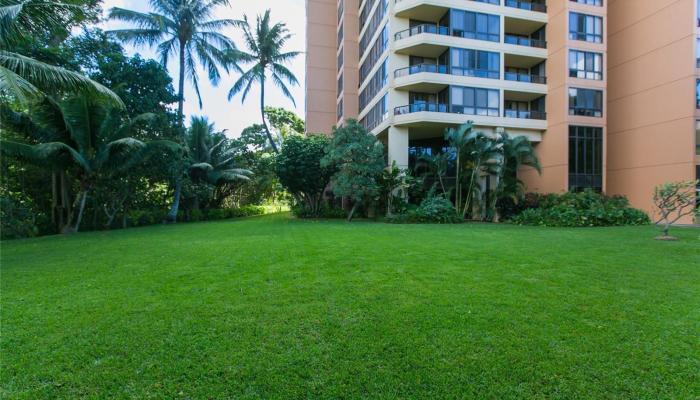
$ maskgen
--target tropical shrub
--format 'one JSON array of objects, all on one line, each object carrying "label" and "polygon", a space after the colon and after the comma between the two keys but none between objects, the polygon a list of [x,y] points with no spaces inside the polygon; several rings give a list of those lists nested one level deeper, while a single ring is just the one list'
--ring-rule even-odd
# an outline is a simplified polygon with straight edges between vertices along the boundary
[{"label": "tropical shrub", "polygon": [[333,130],[333,137],[327,149],[327,154],[321,161],[321,165],[325,167],[337,166],[337,173],[333,177],[333,192],[340,197],[346,197],[355,202],[347,218],[350,222],[356,210],[362,205],[367,205],[377,200],[381,193],[380,180],[386,166],[384,158],[384,147],[376,138],[355,120],[349,120],[346,124]]},{"label": "tropical shrub", "polygon": [[320,206],[318,210],[314,211],[310,209],[304,204],[298,204],[293,206],[291,210],[293,214],[298,218],[306,219],[311,218],[336,219],[341,219],[346,217],[347,215],[346,211],[341,208],[335,207],[325,204]]},{"label": "tropical shrub", "polygon": [[643,211],[632,208],[625,197],[617,196],[610,197],[589,190],[582,192],[574,193],[539,195],[529,195],[524,203],[535,207],[525,209],[509,220],[513,223],[520,225],[534,225],[556,227],[585,227],[608,226],[645,225],[650,223],[649,217]]},{"label": "tropical shrub", "polygon": [[320,135],[308,136],[310,137],[296,136],[291,136],[286,139],[281,151],[276,160],[276,171],[281,184],[293,195],[297,203],[303,203],[303,208],[311,212],[311,217],[319,216],[324,192],[336,170],[334,165],[321,166],[321,160],[325,154],[325,150],[330,141],[327,137]]},{"label": "tropical shrub", "polygon": [[0,190],[0,238],[4,240],[34,237],[40,234],[40,225],[46,222],[46,217],[43,213],[38,212],[31,198],[18,192],[12,192],[5,190]]},{"label": "tropical shrub", "polygon": [[226,209],[226,218],[238,218],[263,215],[265,214],[265,207],[252,205],[248,205],[237,208]]},{"label": "tropical shrub", "polygon": [[669,230],[671,225],[679,221],[684,217],[692,215],[700,215],[700,209],[697,203],[697,198],[696,187],[700,185],[700,181],[688,181],[684,182],[673,182],[660,185],[655,188],[653,200],[660,218],[655,223],[662,227],[663,238],[670,239]]},{"label": "tropical shrub", "polygon": [[406,213],[387,216],[386,222],[393,223],[428,223],[449,224],[462,222],[463,218],[460,217],[451,201],[440,195],[431,195],[421,202],[419,206],[413,209],[409,209]]}]

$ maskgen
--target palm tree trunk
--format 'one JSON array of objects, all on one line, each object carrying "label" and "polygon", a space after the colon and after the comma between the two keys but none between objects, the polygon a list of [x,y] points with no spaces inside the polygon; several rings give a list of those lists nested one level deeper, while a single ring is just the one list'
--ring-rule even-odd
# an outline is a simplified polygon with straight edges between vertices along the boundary
[{"label": "palm tree trunk", "polygon": [[173,203],[167,217],[166,222],[170,222],[174,223],[177,221],[177,217],[179,209],[182,187],[182,182],[179,178],[176,183],[175,188],[173,199]]},{"label": "palm tree trunk", "polygon": [[261,90],[260,102],[260,106],[262,121],[267,136],[272,148],[275,153],[280,153],[274,141],[268,126],[265,119],[265,80],[264,75],[260,82]]},{"label": "palm tree trunk", "polygon": [[179,61],[179,68],[178,95],[178,123],[180,128],[182,128],[184,124],[184,94],[185,72],[185,44],[181,42],[180,44]]},{"label": "palm tree trunk", "polygon": [[347,221],[347,222],[351,222],[353,218],[354,214],[360,203],[359,201],[355,201],[355,202],[348,216]]},{"label": "palm tree trunk", "polygon": [[[179,61],[179,66],[178,97],[178,124],[181,131],[183,143],[185,142],[184,133],[184,94],[185,72],[185,45],[182,41],[180,44]],[[182,182],[179,176],[176,182],[172,205],[166,218],[166,222],[176,223],[177,219],[177,215],[179,210],[180,198],[182,190]]]}]

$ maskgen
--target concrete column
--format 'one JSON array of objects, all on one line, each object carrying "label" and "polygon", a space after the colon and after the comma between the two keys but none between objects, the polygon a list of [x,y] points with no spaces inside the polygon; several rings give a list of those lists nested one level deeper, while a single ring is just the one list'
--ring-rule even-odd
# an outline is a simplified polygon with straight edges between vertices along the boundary
[{"label": "concrete column", "polygon": [[408,163],[409,132],[408,128],[403,128],[391,126],[388,133],[388,160],[390,166],[394,161],[399,169],[408,169]]}]

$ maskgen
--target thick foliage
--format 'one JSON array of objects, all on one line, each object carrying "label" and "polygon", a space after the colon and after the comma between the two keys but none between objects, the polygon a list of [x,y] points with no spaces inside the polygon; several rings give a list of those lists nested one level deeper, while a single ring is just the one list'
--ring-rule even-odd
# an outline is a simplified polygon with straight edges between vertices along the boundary
[{"label": "thick foliage", "polygon": [[335,171],[334,165],[321,166],[321,160],[325,154],[325,150],[329,143],[329,139],[321,135],[308,136],[310,137],[291,136],[286,140],[280,153],[277,157],[276,171],[281,183],[295,198],[299,202],[303,202],[306,209],[310,211],[312,216],[319,216],[320,206],[324,191]]},{"label": "thick foliage", "polygon": [[406,213],[387,216],[386,221],[390,223],[428,223],[449,224],[463,222],[463,218],[459,216],[451,201],[440,195],[436,196],[430,196],[423,200],[418,207],[407,211]]},{"label": "thick foliage", "polygon": [[326,204],[322,205],[316,211],[312,211],[307,205],[303,204],[298,204],[293,206],[291,210],[294,215],[298,218],[306,219],[309,218],[337,219],[341,219],[346,217],[346,211],[341,208],[331,206]]},{"label": "thick foliage", "polygon": [[525,209],[509,221],[521,225],[533,225],[557,227],[584,227],[607,226],[643,225],[651,223],[648,216],[642,211],[632,208],[626,198],[618,196],[609,197],[590,191],[574,193],[539,195],[528,195]]},{"label": "thick foliage", "polygon": [[326,167],[335,166],[339,169],[334,176],[333,191],[338,196],[345,196],[355,202],[353,209],[350,213],[348,219],[351,219],[356,208],[363,203],[371,203],[380,197],[380,186],[379,181],[386,165],[384,158],[384,147],[372,134],[368,132],[355,120],[349,120],[344,126],[334,129],[333,138],[327,150],[327,154],[322,160],[322,165]]},{"label": "thick foliage", "polygon": [[45,224],[47,219],[45,215],[37,210],[31,198],[18,192],[11,192],[4,190],[0,190],[0,238],[4,240],[33,237],[41,233],[40,226]]}]

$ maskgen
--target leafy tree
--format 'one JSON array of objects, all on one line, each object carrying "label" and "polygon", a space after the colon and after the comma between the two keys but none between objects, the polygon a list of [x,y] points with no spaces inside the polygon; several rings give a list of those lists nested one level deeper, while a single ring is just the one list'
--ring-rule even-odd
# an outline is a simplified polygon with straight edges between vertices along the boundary
[{"label": "leafy tree", "polygon": [[16,51],[24,38],[29,35],[40,35],[47,36],[67,31],[72,22],[81,20],[84,13],[83,8],[71,3],[39,0],[1,0],[0,5],[0,95],[8,96],[24,104],[39,98],[46,93],[65,92],[87,92],[99,94],[110,99],[116,104],[120,105],[121,101],[118,96],[105,87],[76,72],[42,62]]},{"label": "leafy tree", "polygon": [[173,142],[162,141],[146,143],[129,136],[137,121],[150,118],[146,113],[130,120],[123,118],[121,112],[96,98],[85,96],[75,96],[63,100],[45,99],[31,110],[30,116],[16,114],[10,121],[16,129],[31,132],[38,144],[30,144],[11,141],[2,141],[2,150],[6,155],[14,156],[47,168],[75,169],[79,182],[79,193],[72,208],[78,212],[69,214],[67,221],[71,222],[75,218],[71,232],[79,230],[88,195],[99,178],[116,178],[137,164],[144,161],[150,154],[161,147],[171,150],[178,148]]},{"label": "leafy tree", "polygon": [[673,182],[660,185],[655,188],[653,197],[654,203],[658,210],[659,217],[655,224],[662,226],[663,234],[659,239],[673,239],[669,234],[669,230],[672,224],[676,223],[682,218],[694,214],[698,215],[697,201],[696,188],[700,183],[700,181],[688,181],[684,182]]},{"label": "leafy tree", "polygon": [[467,145],[464,150],[467,162],[464,164],[470,175],[469,181],[467,185],[467,196],[462,209],[462,216],[465,217],[469,209],[473,210],[480,202],[483,207],[481,188],[479,183],[483,175],[487,174],[489,169],[499,168],[503,163],[504,157],[501,151],[502,144],[481,132],[472,132],[467,135]]},{"label": "leafy tree", "polygon": [[317,135],[308,137],[298,136],[291,136],[285,141],[281,151],[277,158],[276,171],[281,183],[294,197],[298,203],[305,203],[312,215],[317,216],[321,206],[324,192],[335,172],[334,165],[330,164],[322,166],[321,161],[330,142],[326,136]]},{"label": "leafy tree", "polygon": [[260,111],[263,125],[271,147],[275,153],[279,152],[278,148],[266,123],[265,96],[265,86],[268,78],[266,74],[270,73],[272,81],[292,103],[297,105],[287,85],[299,85],[298,79],[285,65],[299,55],[299,51],[284,52],[283,48],[291,36],[284,23],[278,23],[271,25],[269,9],[262,16],[258,16],[254,31],[251,26],[246,15],[234,24],[242,30],[248,52],[237,50],[230,53],[231,62],[237,63],[254,64],[251,68],[243,73],[230,90],[228,95],[229,101],[238,94],[242,93],[241,102],[245,101],[253,84],[257,82],[260,86]]},{"label": "leafy tree", "polygon": [[367,204],[376,199],[380,194],[380,187],[379,180],[386,166],[383,145],[370,133],[366,130],[355,120],[349,120],[344,126],[334,128],[331,142],[328,147],[326,156],[321,160],[321,165],[325,167],[336,166],[338,170],[333,178],[333,190],[336,195],[349,197],[354,203],[352,208],[348,215],[348,221],[351,221],[357,208],[362,204]]},{"label": "leafy tree", "polygon": [[460,213],[462,201],[462,194],[463,192],[461,174],[463,167],[463,153],[469,142],[469,136],[473,130],[473,126],[471,121],[456,128],[450,128],[445,131],[445,139],[454,150],[456,155],[456,166],[455,189],[455,208],[459,214]]}]

